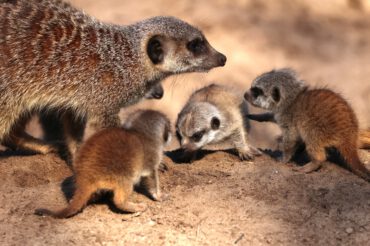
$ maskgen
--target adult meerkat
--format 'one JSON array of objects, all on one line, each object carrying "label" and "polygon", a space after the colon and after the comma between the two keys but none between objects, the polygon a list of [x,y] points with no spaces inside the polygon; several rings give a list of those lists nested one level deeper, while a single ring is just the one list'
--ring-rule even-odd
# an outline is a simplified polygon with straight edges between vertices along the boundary
[{"label": "adult meerkat", "polygon": [[72,200],[66,208],[58,211],[53,211],[46,209],[38,209],[34,212],[38,215],[49,215],[58,218],[65,218],[70,217],[81,211],[95,192],[102,190],[112,190],[114,195],[113,200],[116,207],[121,210],[127,212],[138,212],[143,211],[148,207],[143,203],[134,203],[127,200],[133,190],[134,185],[140,182],[144,183],[151,197],[155,200],[159,201],[164,197],[160,190],[159,184],[158,169],[160,163],[163,155],[163,148],[169,142],[171,134],[171,128],[169,119],[161,113],[151,110],[139,110],[130,116],[129,128],[107,128],[95,134],[84,143],[81,146],[76,156],[74,166],[76,190]]},{"label": "adult meerkat", "polygon": [[[93,132],[103,128],[119,126],[118,112],[120,108],[135,103],[147,93],[151,88],[170,75],[191,72],[204,72],[216,67],[225,65],[226,57],[212,48],[200,31],[187,23],[173,17],[160,16],[144,20],[128,26],[122,26],[103,23],[62,1],[58,0],[17,0],[17,1],[0,1],[0,112],[0,141],[4,141],[9,135],[16,121],[23,115],[33,110],[44,109],[53,109],[72,112],[63,118],[66,137],[72,153],[76,148],[76,142],[85,126],[78,119],[84,118]],[[36,140],[26,135],[24,141],[31,146]]]},{"label": "adult meerkat", "polygon": [[247,160],[252,159],[255,154],[260,152],[249,144],[247,138],[247,131],[249,127],[248,121],[245,117],[248,111],[247,104],[243,100],[242,95],[238,96],[237,92],[228,87],[216,84],[212,84],[194,92],[191,96],[189,100],[179,114],[176,125],[176,134],[183,149],[188,152],[193,152],[206,146],[219,145],[224,145],[236,149],[241,160]]},{"label": "adult meerkat", "polygon": [[370,182],[370,172],[359,159],[357,151],[358,133],[358,121],[352,109],[346,101],[338,94],[328,89],[311,89],[302,81],[298,79],[293,71],[289,69],[272,70],[259,76],[252,83],[250,91],[245,93],[245,99],[253,105],[271,111],[274,115],[274,119],[280,127],[282,131],[283,162],[289,162],[296,149],[297,143],[301,141],[306,144],[306,149],[311,158],[311,162],[297,169],[300,171],[307,173],[317,170],[326,159],[326,148],[334,147],[338,150],[347,163],[350,169],[357,175]]}]

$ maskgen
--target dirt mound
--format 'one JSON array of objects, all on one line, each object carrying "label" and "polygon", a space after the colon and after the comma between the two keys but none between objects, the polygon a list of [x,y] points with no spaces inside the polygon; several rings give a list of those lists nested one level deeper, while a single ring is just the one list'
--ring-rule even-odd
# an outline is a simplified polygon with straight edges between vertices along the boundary
[{"label": "dirt mound", "polygon": [[[118,213],[111,208],[108,199],[101,200],[88,206],[83,212],[67,220],[57,220],[46,217],[39,217],[33,214],[34,209],[44,207],[56,209],[66,205],[63,187],[71,174],[64,162],[52,155],[43,156],[11,157],[3,160],[1,172],[3,179],[0,183],[2,198],[2,206],[0,210],[0,241],[2,245],[42,245],[47,244],[82,245],[123,245],[127,242],[131,245],[219,245],[232,244],[237,241],[241,245],[257,244],[308,245],[365,245],[369,240],[370,218],[369,209],[370,185],[344,169],[329,163],[319,171],[308,175],[293,172],[289,166],[277,163],[268,156],[258,158],[253,162],[240,162],[236,156],[223,152],[213,152],[190,164],[175,163],[169,158],[164,158],[169,169],[160,175],[162,190],[170,195],[169,199],[161,203],[152,201],[137,192],[131,199],[149,204],[149,209],[139,216]],[[362,152],[364,158],[370,161],[370,153]]]}]

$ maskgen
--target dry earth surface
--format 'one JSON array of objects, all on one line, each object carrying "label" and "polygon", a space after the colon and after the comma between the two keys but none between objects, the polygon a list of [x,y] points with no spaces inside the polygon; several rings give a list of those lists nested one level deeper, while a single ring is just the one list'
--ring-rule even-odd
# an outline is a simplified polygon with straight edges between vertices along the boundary
[{"label": "dry earth surface", "polygon": [[[136,192],[132,199],[148,203],[150,209],[139,215],[121,214],[116,212],[109,202],[109,196],[88,206],[83,212],[67,220],[57,220],[33,215],[34,209],[40,207],[59,208],[67,204],[66,197],[71,189],[70,177],[72,173],[64,161],[55,155],[19,155],[5,150],[0,155],[0,193],[2,197],[0,209],[0,245],[242,245],[370,245],[370,185],[346,170],[329,162],[317,172],[307,175],[292,171],[292,165],[282,165],[268,155],[256,158],[253,162],[241,162],[232,154],[224,152],[211,153],[190,164],[178,162],[178,152],[168,152],[165,161],[169,169],[161,174],[161,185],[170,198],[162,203],[152,201],[143,195]],[[165,112],[173,121],[192,91],[213,81],[236,86],[242,92],[248,88],[253,78],[262,72],[279,67],[293,67],[311,85],[320,87],[326,86],[339,92],[350,102],[357,114],[362,128],[370,128],[370,64],[370,3],[363,1],[363,5],[356,5],[359,1],[333,0],[329,2],[316,0],[291,1],[285,0],[274,1],[228,0],[177,1],[73,0],[74,4],[100,19],[112,23],[127,24],[155,15],[172,15],[183,19],[201,28],[212,45],[228,57],[227,65],[205,74],[193,74],[173,77],[165,81],[165,99],[140,103],[137,107],[158,109]],[[279,133],[276,126],[269,124],[252,124],[251,142],[262,148],[275,148],[274,140]],[[361,157],[370,170],[370,151],[360,151]],[[36,122],[27,129],[36,136],[41,134]],[[259,112],[252,107],[251,112]]]}]

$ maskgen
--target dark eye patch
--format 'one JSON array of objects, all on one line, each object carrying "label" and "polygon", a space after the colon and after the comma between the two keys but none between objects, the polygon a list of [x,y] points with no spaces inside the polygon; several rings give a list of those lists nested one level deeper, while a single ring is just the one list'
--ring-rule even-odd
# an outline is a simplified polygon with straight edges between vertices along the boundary
[{"label": "dark eye patch", "polygon": [[182,137],[179,131],[180,130],[176,130],[176,136],[179,142],[181,141]]},{"label": "dark eye patch", "polygon": [[197,38],[187,43],[187,49],[196,55],[203,53],[206,51],[206,46],[205,41],[199,38]]},{"label": "dark eye patch", "polygon": [[263,90],[257,87],[253,87],[252,89],[251,87],[251,93],[253,98],[256,98],[261,95],[265,95],[264,94]]},{"label": "dark eye patch", "polygon": [[191,140],[195,142],[199,142],[202,138],[205,132],[205,130],[203,130],[201,131],[196,132],[191,136]]}]

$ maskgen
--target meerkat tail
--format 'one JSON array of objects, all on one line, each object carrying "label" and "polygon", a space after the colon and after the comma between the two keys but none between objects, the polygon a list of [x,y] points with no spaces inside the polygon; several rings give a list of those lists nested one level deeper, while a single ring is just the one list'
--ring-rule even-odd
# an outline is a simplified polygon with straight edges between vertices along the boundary
[{"label": "meerkat tail", "polygon": [[347,163],[349,167],[352,171],[353,173],[369,182],[370,182],[370,172],[361,161],[358,155],[357,150],[356,148],[347,145],[343,145],[338,148],[338,149]]},{"label": "meerkat tail", "polygon": [[364,149],[370,149],[370,129],[366,130],[360,130],[359,135],[359,148]]},{"label": "meerkat tail", "polygon": [[91,196],[91,192],[85,191],[80,191],[76,190],[76,192],[78,192],[73,198],[69,205],[65,208],[61,210],[57,211],[52,211],[47,209],[39,208],[41,209],[36,209],[35,212],[36,215],[45,216],[45,215],[54,217],[55,218],[67,218],[72,216],[78,213],[87,203]]},{"label": "meerkat tail", "polygon": [[264,113],[260,114],[248,114],[247,117],[248,119],[260,122],[276,122],[275,117],[274,119],[274,114],[272,113]]}]

